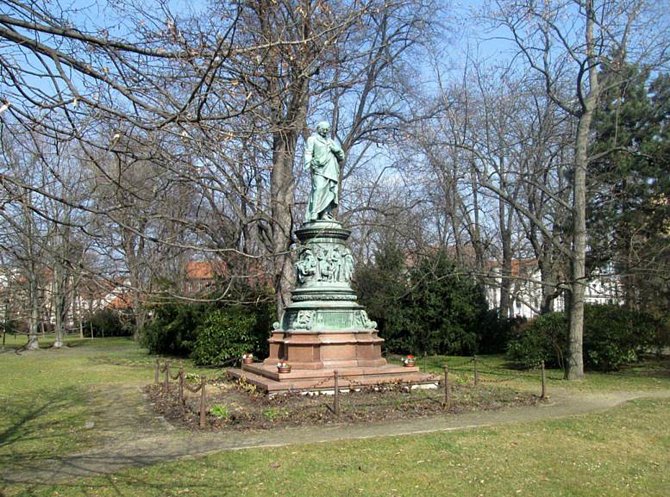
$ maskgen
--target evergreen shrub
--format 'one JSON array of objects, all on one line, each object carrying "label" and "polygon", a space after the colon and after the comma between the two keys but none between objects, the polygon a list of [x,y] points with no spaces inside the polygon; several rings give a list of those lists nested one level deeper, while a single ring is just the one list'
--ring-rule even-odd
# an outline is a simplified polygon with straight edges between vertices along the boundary
[{"label": "evergreen shrub", "polygon": [[152,311],[152,318],[144,328],[141,334],[141,343],[152,354],[170,355],[186,357],[192,352],[195,341],[195,332],[209,309],[208,305],[182,302],[177,301],[156,306]]},{"label": "evergreen shrub", "polygon": [[471,354],[478,351],[482,330],[489,329],[491,319],[483,289],[469,272],[457,266],[445,250],[416,257],[411,265],[407,265],[405,255],[397,246],[389,244],[376,254],[374,263],[358,268],[356,275],[357,290],[361,301],[371,318],[377,321],[381,336],[385,339],[385,349],[390,352],[405,354]]},{"label": "evergreen shrub", "polygon": [[198,303],[175,301],[157,306],[152,310],[152,318],[142,331],[141,342],[152,354],[192,357],[197,365],[220,365],[226,360],[237,357],[246,352],[253,353],[259,357],[267,354],[267,343],[274,314],[274,309],[266,289],[257,289],[239,284],[234,297],[241,302],[255,302],[247,305],[216,302]]},{"label": "evergreen shrub", "polygon": [[196,334],[197,335],[191,356],[197,365],[215,366],[224,364],[228,360],[238,358],[245,353],[260,350],[262,341],[267,339],[268,329],[262,331],[258,329],[259,317],[253,310],[240,307],[231,307],[223,309],[218,309],[207,314],[202,325],[198,327]]},{"label": "evergreen shrub", "polygon": [[[661,323],[645,313],[634,311],[615,305],[585,305],[585,314],[583,348],[584,352],[584,364],[587,369],[599,371],[614,371],[638,361],[642,353],[650,352],[659,347],[663,335]],[[568,349],[568,321],[565,313],[550,313],[535,318],[516,332],[508,345],[507,357],[513,365],[523,368],[535,367],[542,359],[548,365],[564,368]]]},{"label": "evergreen shrub", "polygon": [[128,336],[132,335],[132,328],[119,312],[111,309],[102,309],[93,313],[86,322],[82,324],[84,334],[89,337],[92,333],[94,337]]},{"label": "evergreen shrub", "polygon": [[547,366],[564,367],[564,358],[567,352],[568,322],[565,314],[556,312],[542,315],[528,322],[521,325],[512,332],[512,337],[507,347],[507,357],[514,367],[529,368],[535,367],[543,360]]}]

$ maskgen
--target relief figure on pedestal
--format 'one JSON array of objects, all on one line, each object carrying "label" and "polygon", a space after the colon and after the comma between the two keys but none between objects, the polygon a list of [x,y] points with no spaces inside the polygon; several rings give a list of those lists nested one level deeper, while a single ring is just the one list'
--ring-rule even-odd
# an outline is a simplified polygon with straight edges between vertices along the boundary
[{"label": "relief figure on pedestal", "polygon": [[346,283],[350,283],[353,275],[354,269],[354,260],[350,250],[346,248],[342,260],[341,277],[341,281]]},{"label": "relief figure on pedestal", "polygon": [[302,251],[296,264],[297,279],[299,283],[303,284],[317,274],[318,270],[317,260],[310,248],[307,248]]},{"label": "relief figure on pedestal", "polygon": [[296,318],[292,325],[292,329],[303,329],[308,330],[312,328],[312,319],[313,313],[312,311],[300,310],[298,313]]},{"label": "relief figure on pedestal", "polygon": [[335,282],[339,281],[341,269],[341,265],[342,261],[339,249],[338,247],[334,247],[331,251],[328,259],[330,268],[329,282]]},{"label": "relief figure on pedestal", "polygon": [[358,318],[359,322],[358,324],[364,329],[376,329],[377,325],[378,324],[374,321],[370,320],[365,310],[360,310],[359,313]]},{"label": "relief figure on pedestal", "polygon": [[353,275],[354,267],[354,261],[350,249],[343,247],[336,246],[331,248],[314,244],[302,249],[298,256],[298,260],[295,265],[297,280],[300,285],[316,282],[341,283],[350,283]]}]

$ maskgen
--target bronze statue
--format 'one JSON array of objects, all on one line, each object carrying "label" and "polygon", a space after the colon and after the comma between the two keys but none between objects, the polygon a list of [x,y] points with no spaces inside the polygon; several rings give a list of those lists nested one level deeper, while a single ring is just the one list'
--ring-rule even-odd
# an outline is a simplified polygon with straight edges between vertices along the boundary
[{"label": "bronze statue", "polygon": [[339,203],[338,187],[340,174],[340,166],[344,159],[344,154],[340,146],[328,136],[330,125],[326,122],[320,122],[316,128],[316,133],[307,139],[304,157],[304,167],[311,172],[311,178],[312,186],[306,214],[306,222],[321,220],[334,220],[332,213]]}]

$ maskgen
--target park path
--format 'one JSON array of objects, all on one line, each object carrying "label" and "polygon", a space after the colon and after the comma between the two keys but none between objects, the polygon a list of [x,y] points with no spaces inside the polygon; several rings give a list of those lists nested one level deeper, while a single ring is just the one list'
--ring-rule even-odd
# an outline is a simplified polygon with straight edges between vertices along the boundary
[{"label": "park path", "polygon": [[280,428],[282,429],[235,432],[193,432],[177,429],[153,413],[138,386],[111,389],[108,385],[104,390],[94,391],[92,397],[94,416],[90,423],[102,440],[102,445],[84,452],[46,461],[34,461],[25,471],[15,468],[2,477],[7,482],[56,483],[82,477],[114,473],[128,467],[136,467],[224,451],[382,437],[412,435],[560,418],[596,412],[612,408],[628,401],[640,398],[670,398],[670,390],[646,391],[624,391],[604,393],[569,392],[555,389],[549,401],[538,405],[508,408],[497,410],[433,416],[419,419],[376,423]]}]

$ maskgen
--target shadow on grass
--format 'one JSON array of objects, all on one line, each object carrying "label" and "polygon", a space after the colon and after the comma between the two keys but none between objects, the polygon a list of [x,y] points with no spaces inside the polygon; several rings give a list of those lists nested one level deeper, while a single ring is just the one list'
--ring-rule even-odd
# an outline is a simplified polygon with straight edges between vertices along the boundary
[{"label": "shadow on grass", "polygon": [[48,391],[40,391],[27,395],[16,394],[12,397],[6,398],[0,407],[0,467],[4,470],[18,466],[29,465],[33,461],[46,459],[64,451],[76,448],[83,438],[86,395],[82,390],[74,387],[67,387]]},{"label": "shadow on grass", "polygon": [[[55,484],[42,481],[24,482],[17,483],[13,482],[7,487],[8,495],[39,496],[65,495],[71,497],[109,495],[126,497],[157,496],[195,495],[199,497],[237,495],[245,495],[235,483],[227,483],[225,478],[202,479],[201,471],[175,472],[168,479],[163,472],[154,476],[134,471],[133,474],[122,473],[110,474],[100,474],[94,477]],[[134,466],[142,466],[138,461],[134,461]],[[63,477],[63,473],[53,476]],[[4,495],[0,488],[0,496]]]},{"label": "shadow on grass", "polygon": [[147,447],[143,450],[126,453],[120,453],[116,451],[78,454],[44,460],[37,461],[29,459],[15,460],[9,468],[2,460],[0,462],[7,470],[0,480],[0,496],[4,496],[2,489],[3,484],[9,495],[44,496],[48,495],[87,496],[91,495],[142,496],[187,495],[210,496],[229,495],[225,480],[219,479],[203,481],[200,471],[173,471],[166,477],[165,471],[159,471],[155,476],[142,469],[156,464],[173,462],[184,456],[184,451],[188,452],[189,440],[182,440],[179,446]]}]

